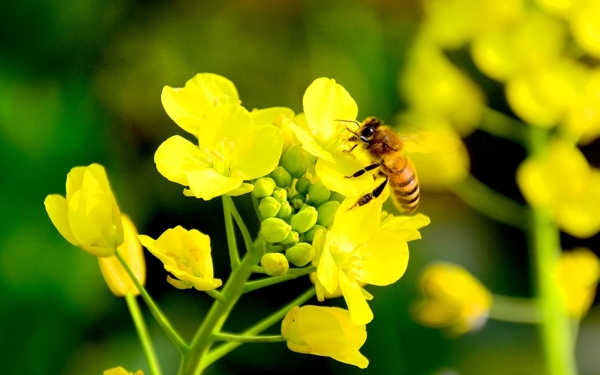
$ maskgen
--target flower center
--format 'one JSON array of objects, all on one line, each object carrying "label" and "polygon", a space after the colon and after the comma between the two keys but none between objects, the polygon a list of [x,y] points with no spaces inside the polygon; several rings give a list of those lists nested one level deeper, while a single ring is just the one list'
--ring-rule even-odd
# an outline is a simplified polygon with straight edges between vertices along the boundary
[{"label": "flower center", "polygon": [[202,147],[202,151],[207,155],[209,166],[222,175],[229,177],[231,174],[231,168],[230,164],[231,160],[231,156],[235,150],[235,146],[233,142],[227,139],[227,137],[223,137],[220,142],[217,143],[215,149],[203,148]]}]

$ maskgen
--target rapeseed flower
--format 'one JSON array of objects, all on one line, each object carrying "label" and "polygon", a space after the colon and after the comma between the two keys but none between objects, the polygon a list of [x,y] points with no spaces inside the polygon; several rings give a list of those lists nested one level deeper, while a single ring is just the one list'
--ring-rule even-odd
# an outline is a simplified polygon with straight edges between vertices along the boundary
[{"label": "rapeseed flower", "polygon": [[82,166],[73,168],[67,175],[66,190],[66,197],[54,194],[46,197],[44,204],[50,219],[63,237],[72,244],[80,247],[92,255],[99,257],[108,257],[113,255],[117,247],[123,243],[123,227],[121,217],[121,213],[109,184],[104,167],[98,164],[92,164],[86,167]]},{"label": "rapeseed flower", "polygon": [[[142,247],[138,237],[138,232],[130,218],[125,215],[121,215],[124,232],[124,241],[117,249],[135,275],[139,282],[144,286],[146,277],[146,266]],[[115,255],[110,257],[98,258],[101,271],[104,278],[112,293],[119,297],[124,296],[129,292],[135,296],[139,295],[139,291]]]},{"label": "rapeseed flower", "polygon": [[288,348],[295,352],[330,357],[335,360],[362,368],[367,368],[369,361],[358,351],[365,342],[367,337],[365,324],[355,324],[350,318],[347,310],[334,307],[324,307],[307,305],[300,307],[296,306],[291,309],[283,320],[281,330],[282,336],[286,339]]},{"label": "rapeseed flower", "polygon": [[140,370],[139,370],[134,374],[130,372],[129,372],[122,367],[117,367],[103,372],[103,375],[144,375],[142,371]]},{"label": "rapeseed flower", "polygon": [[465,269],[457,265],[446,263],[440,263],[428,267],[421,276],[421,285],[424,295],[424,299],[414,306],[413,313],[417,321],[424,325],[431,327],[446,327],[451,334],[458,335],[480,328],[486,323],[492,300],[491,293],[475,278]]},{"label": "rapeseed flower", "polygon": [[550,145],[546,155],[527,159],[520,165],[517,171],[517,182],[520,189],[528,203],[533,206],[547,209],[552,215],[560,228],[571,235],[581,238],[588,238],[600,231],[600,216],[597,211],[600,206],[600,170],[590,167],[582,153],[570,142],[556,138]]},{"label": "rapeseed flower", "polygon": [[213,267],[211,254],[210,237],[195,229],[187,230],[180,226],[165,231],[157,240],[155,240],[145,235],[139,235],[140,242],[154,255],[162,261],[166,270],[176,277],[167,276],[167,281],[172,285],[178,289],[185,289],[194,288],[201,291],[214,290],[222,285],[222,280],[213,278]]},{"label": "rapeseed flower", "polygon": [[[389,226],[380,227],[382,199],[376,199],[366,205],[352,208],[358,198],[354,197],[345,200],[338,209],[331,230],[318,232],[313,241],[316,252],[314,263],[317,267],[317,278],[315,284],[318,300],[323,301],[326,293],[334,294],[339,287],[348,306],[351,320],[356,324],[366,324],[372,320],[373,314],[366,301],[372,298],[370,294],[364,290],[361,283],[383,286],[394,283],[403,275],[408,263],[408,240],[414,239],[413,233],[407,236],[405,231]],[[419,227],[423,222],[420,216],[413,220],[422,222],[412,227]]]},{"label": "rapeseed flower", "polygon": [[562,253],[558,263],[557,274],[558,283],[561,289],[568,314],[573,317],[580,318],[585,315],[591,306],[595,296],[597,286],[600,276],[600,261],[596,255],[590,250],[586,248],[577,248]]},{"label": "rapeseed flower", "polygon": [[237,92],[233,83],[225,78],[214,74],[202,73],[190,79],[183,88],[173,88],[166,86],[163,90],[161,99],[166,112],[181,128],[195,136],[199,140],[197,145],[180,136],[173,136],[161,144],[155,154],[155,161],[158,170],[165,178],[190,188],[184,190],[184,194],[208,200],[221,195],[239,195],[252,191],[252,185],[245,182],[268,174],[276,167],[281,154],[284,140],[281,130],[271,123],[281,124],[293,115],[292,111],[284,108],[268,109],[251,114],[241,106]]}]

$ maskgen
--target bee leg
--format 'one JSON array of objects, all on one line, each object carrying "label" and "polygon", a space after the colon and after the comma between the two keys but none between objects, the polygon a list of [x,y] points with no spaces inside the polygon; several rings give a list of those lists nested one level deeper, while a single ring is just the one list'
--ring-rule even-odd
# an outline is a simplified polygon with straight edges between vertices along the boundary
[{"label": "bee leg", "polygon": [[359,144],[355,144],[348,150],[343,150],[343,152],[351,153],[357,146]]},{"label": "bee leg", "polygon": [[345,178],[353,178],[358,177],[362,175],[367,172],[377,168],[382,164],[380,163],[375,163],[370,165],[369,165],[362,169],[349,176],[345,176]]},{"label": "bee leg", "polygon": [[350,210],[358,206],[362,206],[370,202],[370,201],[379,197],[387,185],[389,178],[386,176],[385,180],[370,193],[364,195],[351,207],[347,210]]}]

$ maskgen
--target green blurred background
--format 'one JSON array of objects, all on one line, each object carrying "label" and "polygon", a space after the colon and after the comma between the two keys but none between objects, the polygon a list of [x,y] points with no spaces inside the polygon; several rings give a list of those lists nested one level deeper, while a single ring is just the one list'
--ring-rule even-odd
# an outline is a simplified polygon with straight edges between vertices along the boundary
[{"label": "green blurred background", "polygon": [[[206,202],[184,197],[180,186],[161,178],[153,163],[153,153],[164,139],[182,131],[168,118],[159,102],[163,85],[181,86],[198,71],[222,74],[234,82],[247,109],[285,105],[300,113],[304,89],[317,77],[333,77],[349,91],[359,105],[359,119],[371,115],[388,120],[404,107],[396,82],[421,16],[417,0],[310,1],[294,0],[191,1],[77,0],[29,0],[0,3],[0,146],[2,209],[0,232],[0,374],[96,374],[120,364],[130,370],[148,370],[124,300],[113,297],[104,283],[95,258],[68,244],[53,227],[44,210],[43,199],[50,193],[64,194],[65,175],[72,167],[97,162],[105,165],[122,210],[132,217],[140,232],[155,237],[176,224],[211,234],[216,277],[226,278],[227,262],[220,200]],[[370,289],[375,319],[368,327],[369,338],[361,351],[371,360],[365,371],[327,359],[290,352],[284,344],[244,345],[207,370],[209,374],[270,373],[379,374],[496,374],[535,375],[543,373],[536,327],[491,321],[481,332],[451,339],[439,331],[421,327],[411,320],[408,307],[418,294],[417,275],[427,263],[437,259],[453,261],[467,268],[494,292],[522,296],[531,294],[524,235],[478,214],[449,193],[423,191],[421,212],[430,216],[433,223],[422,231],[424,239],[410,244],[411,258],[406,275],[392,287]],[[522,148],[477,131],[465,139],[472,158],[472,172],[482,180],[515,199],[521,199],[514,181],[514,169],[525,155]],[[148,290],[183,334],[190,338],[211,301],[206,295],[193,291],[178,291],[168,285],[161,263],[148,254]],[[307,280],[299,280],[255,293],[243,300],[226,329],[240,330],[285,303],[310,285]],[[581,375],[600,373],[600,311],[593,307],[580,328],[577,352]],[[179,359],[177,352],[144,309],[165,374],[175,374]],[[235,202],[249,209],[249,201],[242,197]],[[597,237],[583,244],[566,237],[574,245],[597,243]]]}]

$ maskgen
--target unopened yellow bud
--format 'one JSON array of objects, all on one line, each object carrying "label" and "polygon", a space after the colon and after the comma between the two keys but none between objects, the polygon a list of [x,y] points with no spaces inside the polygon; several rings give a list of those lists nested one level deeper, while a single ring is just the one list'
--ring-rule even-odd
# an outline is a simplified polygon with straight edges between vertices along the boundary
[{"label": "unopened yellow bud", "polygon": [[292,227],[284,221],[278,218],[267,218],[261,223],[260,232],[263,237],[267,241],[271,243],[275,243],[283,241],[288,235],[292,229]]},{"label": "unopened yellow bud", "polygon": [[290,248],[286,250],[285,255],[289,262],[293,264],[298,267],[302,267],[312,261],[315,255],[315,249],[309,244],[305,242],[297,244]]},{"label": "unopened yellow bud", "polygon": [[310,180],[305,177],[302,177],[297,180],[295,187],[296,191],[300,194],[306,195],[308,192],[308,190],[311,185],[312,184]]},{"label": "unopened yellow bud", "polygon": [[283,188],[291,186],[292,182],[292,178],[288,171],[286,171],[283,167],[279,166],[273,170],[269,176],[275,181],[278,187]]},{"label": "unopened yellow bud", "polygon": [[289,263],[287,259],[283,254],[279,253],[266,253],[261,259],[261,265],[264,269],[267,275],[272,276],[278,276],[285,275],[289,268]]},{"label": "unopened yellow bud", "polygon": [[287,221],[289,220],[293,212],[293,210],[289,202],[285,201],[281,203],[281,206],[279,211],[277,215],[280,218]]},{"label": "unopened yellow bud", "polygon": [[282,204],[272,197],[266,197],[261,200],[259,206],[259,210],[263,218],[275,217],[278,213]]},{"label": "unopened yellow bud", "polygon": [[338,209],[340,205],[340,203],[336,201],[329,201],[319,206],[317,210],[318,212],[318,216],[317,223],[325,227],[326,227],[332,224]]},{"label": "unopened yellow bud", "polygon": [[293,229],[300,233],[306,232],[312,228],[316,223],[318,218],[318,213],[314,207],[308,206],[307,208],[303,209],[298,213],[292,217],[291,222],[290,222]]},{"label": "unopened yellow bud", "polygon": [[315,225],[308,231],[303,234],[304,238],[305,241],[313,243],[312,242],[318,230],[326,230],[326,228],[322,226],[317,224],[318,225]]},{"label": "unopened yellow bud", "polygon": [[273,199],[274,198],[281,203],[287,201],[287,192],[285,189],[277,187],[273,192],[272,195]]},{"label": "unopened yellow bud", "polygon": [[321,181],[317,181],[310,186],[308,194],[309,199],[309,203],[315,206],[318,206],[328,201],[331,194],[331,190],[324,186],[324,185]]},{"label": "unopened yellow bud", "polygon": [[291,247],[297,244],[299,240],[299,233],[293,230],[288,234],[288,236],[282,242],[281,240],[281,244],[287,247]]},{"label": "unopened yellow bud", "polygon": [[283,155],[281,164],[290,174],[293,178],[299,178],[303,176],[308,168],[308,159],[306,151],[301,146],[296,144],[291,146]]},{"label": "unopened yellow bud", "polygon": [[258,198],[262,198],[266,197],[271,196],[276,186],[275,181],[271,178],[267,177],[263,177],[256,180],[254,184],[254,188],[252,192],[253,195]]}]

